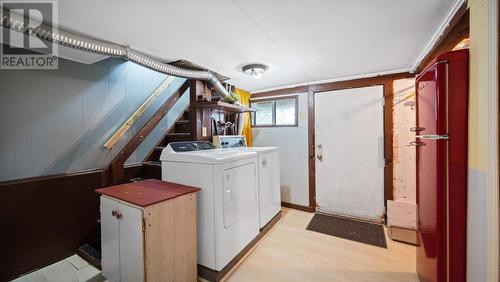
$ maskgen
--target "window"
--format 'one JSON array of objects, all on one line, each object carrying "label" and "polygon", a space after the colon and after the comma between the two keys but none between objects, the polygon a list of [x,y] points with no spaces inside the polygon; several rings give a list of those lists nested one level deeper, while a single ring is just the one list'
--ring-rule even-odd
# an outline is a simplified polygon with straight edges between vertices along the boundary
[{"label": "window", "polygon": [[264,99],[252,100],[250,104],[251,107],[257,110],[256,112],[252,112],[251,118],[253,127],[266,127],[297,126],[297,109],[298,101],[297,96],[278,98]]}]

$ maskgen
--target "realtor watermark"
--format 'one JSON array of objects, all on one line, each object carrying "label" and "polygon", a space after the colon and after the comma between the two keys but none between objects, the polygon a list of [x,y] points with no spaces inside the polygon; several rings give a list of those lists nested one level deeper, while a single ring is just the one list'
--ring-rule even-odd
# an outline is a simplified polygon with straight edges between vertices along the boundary
[{"label": "realtor watermark", "polygon": [[[40,39],[26,32],[22,33],[14,28],[0,28],[1,47],[0,50],[0,69],[34,70],[53,69],[58,69],[58,46],[51,42]],[[57,9],[56,2],[52,1],[1,1],[0,4],[1,9],[0,20],[6,16],[14,21],[27,25],[32,28],[36,28],[43,23],[47,23],[44,28],[52,31],[57,25]]]}]

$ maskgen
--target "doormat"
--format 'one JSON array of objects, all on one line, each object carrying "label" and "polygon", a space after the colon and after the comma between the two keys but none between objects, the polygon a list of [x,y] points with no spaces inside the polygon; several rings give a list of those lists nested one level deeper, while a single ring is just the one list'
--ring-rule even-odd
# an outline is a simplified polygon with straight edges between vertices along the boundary
[{"label": "doormat", "polygon": [[387,244],[384,232],[383,225],[379,224],[366,222],[335,216],[329,215],[315,214],[308,225],[307,230],[313,231],[341,238],[359,242],[383,248],[387,248]]}]

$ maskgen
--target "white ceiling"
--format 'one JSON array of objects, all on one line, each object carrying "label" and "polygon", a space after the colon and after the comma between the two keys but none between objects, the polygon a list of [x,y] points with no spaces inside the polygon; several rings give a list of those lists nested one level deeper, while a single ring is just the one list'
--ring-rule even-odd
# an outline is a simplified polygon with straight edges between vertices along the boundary
[{"label": "white ceiling", "polygon": [[[92,0],[59,0],[59,25],[68,29],[118,43],[127,44],[134,48],[169,61],[184,59],[205,67],[231,78],[230,83],[247,90],[254,91],[301,83],[411,69],[458,0],[266,0],[201,0],[197,1],[181,0],[174,1]],[[255,62],[267,64],[270,68],[260,80],[255,80],[241,72],[241,65]]]}]

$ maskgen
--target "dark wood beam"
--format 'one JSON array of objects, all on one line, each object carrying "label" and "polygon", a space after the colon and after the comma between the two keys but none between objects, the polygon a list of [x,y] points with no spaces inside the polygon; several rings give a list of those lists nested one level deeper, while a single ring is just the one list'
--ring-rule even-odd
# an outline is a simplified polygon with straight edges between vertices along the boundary
[{"label": "dark wood beam", "polygon": [[335,90],[353,88],[369,86],[378,85],[386,81],[392,81],[397,79],[410,78],[415,77],[415,75],[406,71],[401,73],[397,73],[364,78],[326,83],[318,84],[312,84],[309,86],[302,86],[287,88],[264,92],[256,93],[251,95],[251,99],[259,98],[272,97],[276,96],[296,94],[301,93],[307,93],[310,89],[314,92],[332,91]]},{"label": "dark wood beam", "polygon": [[[152,131],[189,87],[190,83],[188,79],[171,97],[169,97],[162,105],[152,116],[146,123],[130,140],[104,169],[102,177],[102,182],[104,186],[117,184],[125,182],[124,173],[124,166],[125,162],[130,156],[139,146],[142,142]],[[169,127],[166,132],[170,131]]]},{"label": "dark wood beam", "polygon": [[308,162],[309,166],[309,176],[308,180],[309,186],[309,206],[312,210],[316,210],[316,191],[315,160],[316,162],[315,143],[315,94],[309,86],[308,91],[308,154],[309,158]]},{"label": "dark wood beam", "polygon": [[[193,80],[192,79],[190,87],[190,107],[191,135],[192,140],[201,141],[212,141],[212,136],[211,113],[214,108],[208,108],[200,106],[200,104],[197,100],[197,97],[206,95],[208,90],[210,91],[206,83],[201,81]],[[207,129],[206,130],[206,134],[203,134],[203,128]]]},{"label": "dark wood beam", "polygon": [[308,91],[308,86],[297,86],[299,87],[295,87],[282,89],[257,93],[251,95],[251,98],[260,98],[276,96],[283,95],[294,94],[303,93],[307,93]]}]

